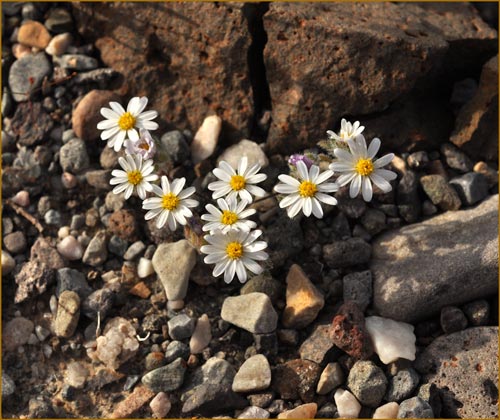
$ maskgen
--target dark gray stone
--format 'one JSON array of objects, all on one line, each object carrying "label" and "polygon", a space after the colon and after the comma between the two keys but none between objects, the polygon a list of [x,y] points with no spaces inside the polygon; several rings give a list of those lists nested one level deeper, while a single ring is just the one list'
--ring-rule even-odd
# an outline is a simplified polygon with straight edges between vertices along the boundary
[{"label": "dark gray stone", "polygon": [[317,411],[315,418],[322,418],[329,419],[338,418],[338,412],[337,408],[334,403],[329,402],[325,404]]},{"label": "dark gray stone", "polygon": [[275,268],[282,266],[288,258],[292,257],[300,253],[303,248],[303,235],[299,220],[290,219],[285,216],[283,217],[276,217],[274,221],[267,227],[266,234],[268,241],[268,248],[266,249]]},{"label": "dark gray stone", "polygon": [[442,308],[440,317],[440,321],[441,327],[446,334],[448,334],[463,330],[467,327],[467,319],[465,315],[460,308],[452,306],[447,306]]},{"label": "dark gray stone", "polygon": [[52,32],[57,34],[67,32],[71,32],[73,28],[73,23],[72,18],[70,13],[67,9],[61,8],[50,8],[48,12],[47,17],[44,24],[47,29]]},{"label": "dark gray stone", "polygon": [[27,101],[29,99],[31,92],[35,89],[39,88],[44,78],[52,73],[52,67],[45,53],[41,52],[36,54],[28,54],[15,61],[12,65],[9,72],[9,86],[13,99],[17,102]]},{"label": "dark gray stone", "polygon": [[344,301],[354,301],[360,308],[363,312],[367,308],[371,301],[373,293],[372,286],[372,276],[370,270],[367,270],[362,272],[357,272],[351,273],[343,277],[343,297]]},{"label": "dark gray stone", "polygon": [[484,199],[488,194],[488,183],[487,179],[483,174],[475,172],[470,172],[453,179],[449,182],[456,190],[463,204],[470,206]]},{"label": "dark gray stone", "polygon": [[82,300],[83,300],[92,293],[93,289],[89,285],[84,274],[77,270],[68,268],[64,268],[57,270],[56,275],[57,286],[56,287],[56,296],[58,297],[63,291],[68,290],[76,292]]},{"label": "dark gray stone", "polygon": [[461,304],[471,300],[491,296],[498,292],[498,195],[489,198],[476,207],[462,211],[445,213],[419,223],[407,226],[381,235],[373,242],[373,256],[370,268],[373,276],[373,307],[380,316],[411,323],[424,319],[439,313],[444,306]]},{"label": "dark gray stone", "polygon": [[168,344],[165,353],[165,358],[167,363],[169,363],[177,358],[181,358],[185,360],[189,359],[190,353],[190,349],[188,345],[179,341],[175,340]]},{"label": "dark gray stone", "polygon": [[368,208],[361,218],[361,223],[368,233],[373,236],[383,231],[386,227],[386,215],[380,210]]},{"label": "dark gray stone", "polygon": [[98,315],[96,314],[100,311],[100,317],[102,321],[108,314],[112,308],[115,302],[115,293],[111,290],[107,288],[103,288],[95,291],[90,294],[87,298],[83,300],[81,309],[82,309],[83,314],[91,319],[96,320]]},{"label": "dark gray stone", "polygon": [[276,332],[265,334],[253,334],[253,336],[257,353],[265,355],[267,357],[271,357],[277,355],[278,351],[278,341]]},{"label": "dark gray stone", "polygon": [[113,235],[110,239],[108,243],[108,248],[109,252],[117,256],[122,257],[123,257],[129,245],[127,241],[123,239],[116,235]]},{"label": "dark gray stone", "polygon": [[399,371],[396,375],[391,378],[389,383],[389,387],[386,394],[385,399],[390,402],[399,402],[408,398],[413,394],[419,383],[420,378],[418,374],[415,370],[411,368],[407,368]]},{"label": "dark gray stone", "polygon": [[182,410],[182,414],[209,416],[220,415],[224,413],[233,413],[234,410],[243,408],[248,405],[248,401],[237,393],[233,392],[230,384],[211,384],[205,383],[195,388],[194,392],[184,403]]},{"label": "dark gray stone", "polygon": [[323,246],[323,257],[329,268],[336,268],[346,267],[368,263],[371,255],[371,246],[361,238],[351,238],[344,241],[337,241]]},{"label": "dark gray stone", "polygon": [[444,211],[453,210],[458,210],[462,204],[459,196],[455,189],[450,185],[442,175],[425,175],[420,178],[421,185],[427,195],[433,203]]},{"label": "dark gray stone", "polygon": [[441,416],[442,405],[439,390],[434,383],[423,384],[419,389],[417,396],[427,402],[431,407],[436,418],[440,418]]},{"label": "dark gray stone", "polygon": [[490,305],[486,300],[482,299],[464,305],[463,310],[472,326],[480,326],[485,325],[489,322],[490,314]]},{"label": "dark gray stone", "polygon": [[386,392],[388,382],[382,370],[371,361],[357,361],[350,371],[347,381],[347,386],[353,394],[359,401],[363,405],[375,408],[379,406]]},{"label": "dark gray stone", "polygon": [[322,364],[329,353],[335,346],[331,338],[331,325],[330,322],[327,324],[315,326],[312,332],[304,341],[299,348],[299,352],[301,359],[313,361],[318,364]]},{"label": "dark gray stone", "polygon": [[177,130],[173,130],[175,131],[170,131],[162,135],[161,142],[162,152],[169,156],[173,163],[177,164],[181,163],[190,158],[190,150],[189,146],[186,141],[183,134]]},{"label": "dark gray stone", "polygon": [[174,391],[180,388],[184,380],[184,376],[186,369],[186,363],[183,359],[179,358],[167,365],[154,370],[143,376],[141,382],[147,387],[154,392],[167,392]]},{"label": "dark gray stone", "polygon": [[255,292],[259,292],[268,295],[274,305],[279,299],[284,299],[285,291],[282,283],[272,277],[268,273],[264,273],[253,277],[246,282],[240,290],[240,294],[242,295]]},{"label": "dark gray stone", "polygon": [[106,231],[102,230],[96,233],[88,245],[83,256],[82,261],[87,264],[96,267],[101,265],[105,262],[107,257]]},{"label": "dark gray stone", "polygon": [[404,220],[409,223],[414,223],[419,219],[422,212],[422,205],[419,196],[419,179],[415,171],[407,170],[398,184],[396,192],[396,199],[398,206],[399,213]]},{"label": "dark gray stone", "polygon": [[11,395],[15,392],[16,388],[15,382],[11,379],[9,375],[8,375],[4,372],[2,372],[2,399]]},{"label": "dark gray stone", "polygon": [[194,330],[196,321],[192,318],[185,314],[181,314],[171,318],[168,322],[168,329],[169,335],[172,339],[177,340],[181,340],[186,338],[191,337]]},{"label": "dark gray stone", "polygon": [[463,173],[470,172],[472,171],[474,165],[471,159],[463,152],[451,143],[445,143],[441,145],[440,150],[445,159],[446,162],[449,167]]},{"label": "dark gray stone", "polygon": [[434,414],[432,408],[427,402],[422,399],[418,397],[414,397],[409,399],[402,402],[399,407],[397,418],[434,418]]},{"label": "dark gray stone", "polygon": [[61,166],[63,170],[75,174],[77,174],[88,168],[89,164],[89,158],[85,142],[82,139],[74,138],[67,143],[61,147],[59,157]]}]

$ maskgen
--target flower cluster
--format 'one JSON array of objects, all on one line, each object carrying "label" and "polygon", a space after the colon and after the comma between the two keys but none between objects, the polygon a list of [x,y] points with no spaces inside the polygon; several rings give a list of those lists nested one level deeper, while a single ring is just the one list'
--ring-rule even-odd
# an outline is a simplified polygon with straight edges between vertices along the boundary
[{"label": "flower cluster", "polygon": [[[301,213],[308,217],[312,215],[321,219],[324,213],[322,205],[337,205],[337,200],[331,194],[350,183],[349,194],[353,198],[360,194],[366,202],[373,198],[373,184],[385,193],[392,189],[390,182],[396,178],[396,173],[383,168],[395,157],[392,153],[376,158],[382,141],[375,137],[367,148],[363,134],[364,128],[357,120],[353,125],[342,118],[340,132],[327,131],[328,140],[318,144],[329,153],[329,162],[322,162],[318,153],[293,154],[289,159],[290,173],[277,176],[280,182],[274,186],[274,191],[282,196],[278,207],[285,209],[290,219]],[[155,111],[145,111],[148,102],[147,98],[134,97],[129,101],[126,110],[117,102],[110,102],[110,108],[102,108],[101,113],[106,119],[98,123],[97,127],[102,130],[101,138],[117,152],[124,148],[125,156],[118,159],[121,170],[113,170],[110,182],[116,194],[123,192],[126,200],[136,193],[142,201],[146,220],[156,219],[156,227],[174,230],[180,225],[186,225],[194,216],[193,210],[200,203],[192,198],[195,193],[195,187],[185,187],[186,178],[173,179],[155,174],[154,158],[158,147],[149,131],[158,129],[158,124],[152,120],[159,114]],[[266,261],[269,257],[265,251],[267,243],[259,239],[263,233],[254,221],[249,219],[257,211],[249,207],[256,198],[263,198],[267,192],[257,185],[267,179],[259,164],[249,165],[247,157],[241,157],[236,169],[223,160],[212,172],[217,180],[208,184],[214,202],[205,206],[207,213],[200,216],[203,221],[204,243],[200,248],[206,264],[215,264],[213,276],[224,275],[224,281],[229,284],[236,275],[241,284],[247,281],[248,273],[259,274],[264,270],[258,261]]]}]

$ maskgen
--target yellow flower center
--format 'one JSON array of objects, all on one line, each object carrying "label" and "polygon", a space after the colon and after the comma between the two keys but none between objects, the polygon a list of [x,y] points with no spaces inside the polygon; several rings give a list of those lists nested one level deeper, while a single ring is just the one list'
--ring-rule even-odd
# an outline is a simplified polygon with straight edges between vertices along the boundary
[{"label": "yellow flower center", "polygon": [[233,260],[238,259],[243,255],[243,247],[241,243],[237,242],[231,242],[227,245],[226,250],[226,252],[229,258]]},{"label": "yellow flower center", "polygon": [[180,200],[176,195],[172,193],[169,193],[162,196],[162,207],[167,210],[171,210],[169,211],[175,210],[178,206],[180,202]]},{"label": "yellow flower center", "polygon": [[131,129],[135,126],[136,120],[136,119],[130,112],[126,112],[121,116],[120,117],[118,121],[118,126],[123,130],[127,130]]},{"label": "yellow flower center", "polygon": [[135,186],[139,184],[140,184],[143,179],[143,177],[142,173],[138,170],[134,170],[127,173],[128,182],[133,185]]},{"label": "yellow flower center", "polygon": [[317,190],[317,185],[309,181],[304,181],[300,184],[299,189],[299,195],[302,197],[312,197],[316,194]]},{"label": "yellow flower center", "polygon": [[236,213],[233,212],[228,210],[224,210],[222,214],[221,220],[221,224],[222,223],[226,225],[232,225],[238,221],[238,217]]},{"label": "yellow flower center", "polygon": [[355,171],[359,174],[363,176],[367,176],[371,174],[374,170],[374,166],[371,159],[367,158],[369,159],[359,159],[355,166]]},{"label": "yellow flower center", "polygon": [[244,177],[240,175],[234,175],[231,177],[230,184],[231,188],[235,191],[239,191],[245,188],[246,182]]},{"label": "yellow flower center", "polygon": [[147,142],[144,142],[138,145],[139,148],[144,150],[149,151],[150,147]]}]

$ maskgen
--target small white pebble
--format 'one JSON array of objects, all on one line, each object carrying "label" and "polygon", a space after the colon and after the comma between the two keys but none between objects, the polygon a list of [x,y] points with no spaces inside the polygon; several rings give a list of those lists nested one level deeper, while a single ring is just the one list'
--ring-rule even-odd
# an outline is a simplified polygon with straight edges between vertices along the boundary
[{"label": "small white pebble", "polygon": [[17,193],[11,200],[16,204],[17,204],[22,207],[28,207],[30,204],[30,199],[29,194],[27,191],[23,190]]},{"label": "small white pebble", "polygon": [[397,416],[399,408],[399,404],[396,402],[390,402],[377,408],[373,414],[373,418],[376,419],[388,419],[397,418]]},{"label": "small white pebble", "polygon": [[[83,249],[81,244],[72,236],[68,235],[57,245],[57,249],[60,254],[64,257],[69,260],[80,260],[83,255]],[[69,234],[69,227],[68,232]]]},{"label": "small white pebble", "polygon": [[211,156],[215,150],[217,145],[219,136],[222,126],[222,119],[216,115],[212,115],[205,118],[201,126],[195,134],[191,147],[192,160],[195,164]]},{"label": "small white pebble", "polygon": [[171,403],[169,399],[167,394],[163,392],[159,392],[152,400],[150,403],[150,407],[155,418],[164,418],[169,412],[171,408]]},{"label": "small white pebble", "polygon": [[50,345],[46,344],[42,346],[42,350],[46,358],[49,359],[51,356],[53,352],[53,351]]},{"label": "small white pebble", "polygon": [[49,302],[49,306],[53,316],[56,316],[57,312],[58,301],[55,295],[52,295],[50,298]]},{"label": "small white pebble", "polygon": [[52,56],[59,56],[65,53],[68,48],[72,42],[72,35],[69,33],[63,33],[54,36],[49,43],[45,50],[46,53]]},{"label": "small white pebble", "polygon": [[346,390],[340,388],[335,392],[334,397],[335,402],[338,411],[339,417],[344,418],[358,418],[359,414],[361,410],[361,404],[357,400],[353,394]]},{"label": "small white pebble", "polygon": [[50,335],[50,331],[40,325],[36,325],[35,328],[35,333],[38,339],[42,342]]},{"label": "small white pebble", "polygon": [[67,226],[62,226],[58,231],[58,237],[59,239],[63,239],[70,235],[70,228]]},{"label": "small white pebble", "polygon": [[137,269],[137,273],[139,278],[145,278],[149,276],[154,273],[154,269],[151,260],[143,257],[141,257],[138,264]]},{"label": "small white pebble", "polygon": [[174,311],[180,310],[184,308],[184,300],[173,300],[167,302],[167,309],[170,310],[176,310]]},{"label": "small white pebble", "polygon": [[202,352],[209,344],[212,338],[209,317],[204,313],[198,320],[194,331],[191,337],[189,345],[191,354],[198,354]]}]

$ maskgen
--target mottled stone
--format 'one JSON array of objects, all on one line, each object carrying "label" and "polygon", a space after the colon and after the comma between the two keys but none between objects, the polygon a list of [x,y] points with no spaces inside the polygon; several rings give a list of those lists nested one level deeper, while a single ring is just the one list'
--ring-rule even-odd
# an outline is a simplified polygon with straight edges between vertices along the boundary
[{"label": "mottled stone", "polygon": [[325,325],[316,325],[310,335],[304,340],[299,349],[299,352],[301,359],[309,360],[319,364],[323,363],[330,351],[335,346],[331,338],[331,325],[329,323]]},{"label": "mottled stone", "polygon": [[14,300],[15,303],[20,303],[28,299],[43,293],[46,291],[48,286],[54,282],[54,270],[46,265],[45,263],[37,260],[30,260],[22,265],[21,269],[15,276],[15,281],[18,286],[16,292]]},{"label": "mottled stone", "polygon": [[456,191],[446,180],[442,175],[426,175],[420,178],[420,182],[425,192],[432,202],[434,204],[444,211],[453,210],[458,210],[461,205],[461,201]]},{"label": "mottled stone", "polygon": [[360,264],[364,264],[370,262],[371,252],[371,246],[361,238],[350,238],[344,241],[337,241],[323,246],[323,257],[329,268],[337,268],[348,267]]},{"label": "mottled stone", "polygon": [[360,403],[365,406],[376,407],[380,404],[386,392],[388,382],[382,370],[371,361],[357,361],[352,368],[349,373],[347,381],[347,386]]},{"label": "mottled stone", "polygon": [[18,347],[27,343],[32,332],[34,328],[34,323],[30,320],[26,318],[22,317],[16,317],[5,324],[2,330],[2,342],[3,348],[7,351],[15,351]]},{"label": "mottled stone", "polygon": [[315,418],[317,411],[317,403],[309,403],[307,404],[303,404],[298,406],[293,409],[284,411],[277,416],[278,419],[304,419]]},{"label": "mottled stone", "polygon": [[234,378],[232,386],[232,390],[235,392],[253,392],[263,390],[269,387],[271,383],[271,371],[269,363],[267,359],[264,355],[258,354],[247,359],[241,366]]},{"label": "mottled stone", "polygon": [[77,293],[73,291],[65,290],[59,296],[57,313],[54,325],[55,334],[60,337],[68,338],[72,336],[74,333],[78,324],[80,313],[80,299]]},{"label": "mottled stone", "polygon": [[284,399],[295,399],[299,398],[306,403],[312,402],[321,371],[320,367],[315,363],[307,360],[295,359],[279,365],[272,369],[272,388]]}]

